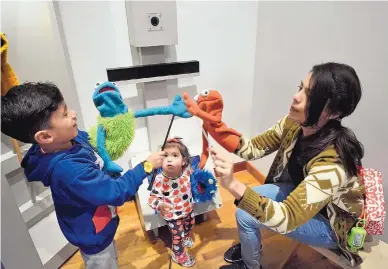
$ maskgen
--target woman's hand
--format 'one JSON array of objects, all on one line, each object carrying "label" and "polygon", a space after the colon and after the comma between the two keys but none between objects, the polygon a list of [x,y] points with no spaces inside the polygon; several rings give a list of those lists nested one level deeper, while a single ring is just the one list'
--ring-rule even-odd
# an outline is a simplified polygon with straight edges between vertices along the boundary
[{"label": "woman's hand", "polygon": [[238,200],[242,198],[246,189],[246,186],[240,182],[234,179],[233,168],[233,162],[227,159],[221,154],[219,150],[214,148],[210,148],[209,151],[214,161],[215,169],[217,176],[220,177],[220,181],[221,185],[231,193]]},{"label": "woman's hand", "polygon": [[214,148],[209,148],[209,152],[214,161],[215,169],[217,176],[219,176],[221,181],[221,185],[225,188],[228,189],[234,180],[233,169],[233,163],[229,160],[228,160],[223,156],[222,155],[219,150]]}]

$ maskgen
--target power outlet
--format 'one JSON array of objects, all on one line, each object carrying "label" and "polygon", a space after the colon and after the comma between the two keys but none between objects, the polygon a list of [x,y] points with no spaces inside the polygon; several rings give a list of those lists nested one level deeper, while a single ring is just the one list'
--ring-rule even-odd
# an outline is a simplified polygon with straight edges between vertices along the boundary
[{"label": "power outlet", "polygon": [[152,1],[152,5],[150,1],[138,1],[130,0],[132,1],[125,0],[127,20],[130,44],[135,47],[169,46],[178,44],[177,21],[176,1]]},{"label": "power outlet", "polygon": [[162,13],[148,13],[147,15],[148,23],[149,21],[148,28],[149,28],[148,31],[163,31],[163,20]]}]

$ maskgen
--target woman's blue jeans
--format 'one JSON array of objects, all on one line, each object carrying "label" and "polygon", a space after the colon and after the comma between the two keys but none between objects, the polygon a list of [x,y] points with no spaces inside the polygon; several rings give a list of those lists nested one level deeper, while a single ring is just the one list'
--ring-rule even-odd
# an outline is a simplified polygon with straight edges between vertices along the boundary
[{"label": "woman's blue jeans", "polygon": [[[236,217],[241,245],[242,258],[246,266],[250,269],[255,269],[260,267],[260,253],[261,239],[260,228],[268,228],[246,212],[238,208],[236,212]],[[335,235],[329,224],[328,220],[321,215],[319,213],[306,223],[285,235],[298,241],[315,247],[335,249],[337,246]],[[295,186],[291,184],[281,183],[279,184],[267,184],[259,186],[253,188],[254,191],[275,201],[281,202],[287,198],[287,197],[295,188]]]}]

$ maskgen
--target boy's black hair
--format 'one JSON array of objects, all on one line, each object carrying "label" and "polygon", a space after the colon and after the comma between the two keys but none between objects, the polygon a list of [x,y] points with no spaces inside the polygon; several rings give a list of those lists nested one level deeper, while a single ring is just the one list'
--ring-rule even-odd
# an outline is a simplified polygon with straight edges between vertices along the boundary
[{"label": "boy's black hair", "polygon": [[55,84],[48,82],[44,83],[40,82],[35,83],[31,82],[28,82],[11,88],[5,96],[1,97],[1,132],[20,141],[27,143],[36,143],[35,138],[35,134],[39,131],[49,128],[51,114],[57,110],[59,105],[64,101],[63,95]]}]

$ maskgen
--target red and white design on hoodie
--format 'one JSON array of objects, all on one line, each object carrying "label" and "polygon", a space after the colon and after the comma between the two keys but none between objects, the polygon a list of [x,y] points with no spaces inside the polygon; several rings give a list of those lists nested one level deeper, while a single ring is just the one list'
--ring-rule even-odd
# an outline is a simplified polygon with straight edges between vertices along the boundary
[{"label": "red and white design on hoodie", "polygon": [[148,200],[148,204],[155,210],[157,210],[159,204],[164,203],[170,206],[172,209],[167,215],[162,217],[166,220],[174,220],[179,219],[185,217],[189,215],[193,209],[193,201],[191,189],[190,176],[190,168],[186,168],[183,172],[181,176],[177,178],[169,178],[162,173],[158,174],[155,179],[153,187]]}]

